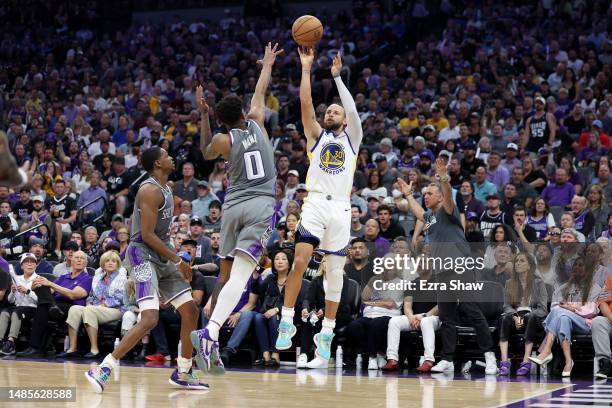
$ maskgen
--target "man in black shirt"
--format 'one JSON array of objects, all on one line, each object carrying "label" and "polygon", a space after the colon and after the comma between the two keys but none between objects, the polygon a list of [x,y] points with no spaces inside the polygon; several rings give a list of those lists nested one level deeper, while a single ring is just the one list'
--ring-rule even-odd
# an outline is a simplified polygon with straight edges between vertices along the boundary
[{"label": "man in black shirt", "polygon": [[536,242],[537,238],[537,234],[536,229],[528,225],[526,221],[527,215],[525,207],[521,206],[517,206],[514,210],[513,218],[514,224],[514,229],[522,243],[524,237],[530,243]]},{"label": "man in black shirt", "polygon": [[61,249],[62,237],[64,232],[68,234],[71,232],[70,224],[76,221],[77,210],[75,200],[66,193],[66,184],[64,180],[59,178],[54,181],[53,188],[55,193],[54,197],[47,198],[45,205],[51,216],[54,222],[55,242],[55,254],[58,259],[62,257]]},{"label": "man in black shirt", "polygon": [[102,174],[104,171],[103,166],[103,162],[104,158],[108,157],[112,162],[115,158],[115,156],[109,152],[110,146],[109,141],[100,141],[100,149],[102,153],[95,156],[92,162],[96,170],[100,171]]},{"label": "man in black shirt", "polygon": [[30,196],[31,194],[29,188],[23,186],[20,191],[20,200],[13,205],[12,211],[15,215],[18,222],[22,222],[28,219],[29,215],[33,212],[34,208]]},{"label": "man in black shirt", "polygon": [[461,161],[461,169],[467,172],[472,175],[474,175],[479,167],[484,167],[485,163],[480,159],[476,158],[475,154],[476,152],[476,143],[470,140],[464,147],[464,157]]},{"label": "man in black shirt", "polygon": [[406,235],[406,233],[402,227],[392,220],[391,216],[392,210],[388,205],[384,204],[378,207],[377,211],[380,230],[379,236],[383,237],[389,241],[393,241],[397,237]]},{"label": "man in black shirt", "polygon": [[449,172],[451,186],[455,189],[459,189],[463,181],[470,181],[470,174],[466,171],[462,169],[461,162],[457,157],[453,157],[450,161],[450,165]]},{"label": "man in black shirt", "polygon": [[130,180],[126,171],[125,162],[124,157],[116,157],[114,160],[111,173],[104,178],[106,183],[105,187],[109,198],[109,203],[116,205],[115,213],[123,215],[128,205],[128,199]]},{"label": "man in black shirt", "polygon": [[16,233],[11,227],[11,221],[9,215],[0,215],[0,255],[5,256],[11,253],[11,248],[15,249],[14,248],[13,238],[15,237]]},{"label": "man in black shirt", "polygon": [[350,263],[345,266],[345,273],[348,278],[357,281],[362,289],[365,287],[374,274],[373,271],[372,265],[369,261],[369,251],[363,238],[356,238],[351,241],[350,258]]}]

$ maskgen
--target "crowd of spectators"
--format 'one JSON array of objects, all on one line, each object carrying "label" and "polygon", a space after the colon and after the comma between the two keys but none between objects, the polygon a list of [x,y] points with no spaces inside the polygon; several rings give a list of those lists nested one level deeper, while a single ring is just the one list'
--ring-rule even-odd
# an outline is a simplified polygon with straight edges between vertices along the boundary
[{"label": "crowd of spectators", "polygon": [[[398,352],[389,346],[387,363],[379,361],[387,342],[374,334],[389,326],[389,342],[395,344],[402,325],[396,318],[409,318],[409,327],[427,330],[425,362],[434,357],[430,337],[438,322],[413,323],[435,315],[434,305],[416,305],[400,296],[373,290],[372,259],[390,253],[420,253],[424,247],[424,226],[415,220],[395,181],[401,176],[413,183],[416,199],[422,201],[421,189],[435,179],[434,162],[439,155],[448,158],[453,194],[469,241],[480,244],[488,266],[484,280],[498,282],[507,292],[506,317],[500,319],[502,361],[506,357],[509,332],[528,328],[527,345],[538,341],[535,328],[556,327],[547,334],[541,360],[547,359],[555,339],[568,340],[572,328],[588,333],[591,324],[576,320],[569,326],[555,306],[568,302],[595,304],[602,291],[597,328],[609,329],[612,316],[608,308],[610,258],[607,244],[612,238],[611,113],[612,9],[606,1],[439,2],[397,1],[354,1],[352,7],[334,15],[318,13],[326,28],[313,69],[313,100],[320,120],[327,104],[338,100],[329,71],[331,57],[342,51],[345,78],[356,100],[364,132],[353,185],[351,231],[354,238],[345,272],[362,287],[365,308],[359,318],[349,323],[350,352],[368,354],[368,366],[394,368]],[[266,127],[276,153],[278,171],[274,233],[268,245],[267,272],[255,274],[229,323],[237,337],[224,349],[225,357],[234,353],[254,321],[263,364],[276,365],[279,357],[273,349],[276,318],[301,207],[307,192],[305,182],[308,160],[299,118],[299,58],[289,33],[293,16],[246,18],[228,11],[219,22],[201,21],[134,24],[111,33],[95,26],[96,12],[61,7],[42,14],[34,8],[0,33],[0,127],[5,131],[18,165],[29,175],[29,185],[17,190],[0,187],[0,253],[22,281],[2,280],[0,329],[6,354],[14,353],[21,318],[36,321],[25,355],[43,353],[48,320],[67,321],[69,333],[68,357],[76,353],[76,334],[83,323],[91,343],[89,358],[100,352],[95,339],[99,323],[123,319],[123,333],[138,316],[121,263],[127,246],[134,195],[143,174],[139,153],[156,144],[166,149],[177,162],[171,183],[175,194],[174,247],[202,271],[191,284],[199,296],[204,322],[210,315],[201,274],[215,275],[223,200],[228,187],[225,160],[204,161],[200,152],[200,118],[195,99],[195,86],[203,85],[214,131],[219,131],[213,106],[225,95],[236,94],[248,105],[259,72],[256,63],[268,41],[279,42],[286,52],[277,58],[266,100]],[[314,259],[305,277],[314,281],[298,320],[322,315],[318,263]],[[548,306],[521,298],[525,276],[543,281],[555,313],[548,314]],[[166,360],[171,353],[161,329],[151,333],[158,352],[151,358]],[[161,314],[160,324],[171,322],[179,316],[172,309]],[[597,254],[586,265],[573,262],[590,251]],[[537,316],[528,322],[519,313],[527,306]],[[598,357],[609,359],[609,347],[597,349]],[[0,10],[4,16],[16,15],[10,5]],[[582,249],[560,243],[593,243]],[[343,317],[358,313],[345,304]],[[386,282],[400,278],[390,272],[382,277]],[[371,302],[383,298],[385,311]],[[313,343],[303,339],[304,349],[309,353]],[[427,271],[418,271],[417,279],[428,279]],[[529,364],[529,348],[522,363]],[[99,296],[109,290],[117,296]]]}]

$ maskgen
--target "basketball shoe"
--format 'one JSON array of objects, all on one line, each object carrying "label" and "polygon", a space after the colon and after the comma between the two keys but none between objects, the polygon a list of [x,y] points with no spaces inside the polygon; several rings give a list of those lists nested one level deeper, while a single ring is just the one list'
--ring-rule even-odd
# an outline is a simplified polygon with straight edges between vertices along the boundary
[{"label": "basketball shoe", "polygon": [[173,372],[169,380],[168,380],[170,384],[186,389],[205,390],[209,389],[209,385],[201,382],[191,368],[188,372],[179,372],[178,368],[173,371]]},{"label": "basketball shoe", "polygon": [[292,346],[291,338],[296,334],[297,330],[295,326],[290,322],[288,322],[281,320],[279,327],[279,334],[277,338],[275,346],[277,350],[288,350]]},{"label": "basketball shoe", "polygon": [[200,370],[205,373],[210,373],[214,375],[221,375],[225,373],[224,365],[220,357],[218,341],[213,340],[210,336],[207,328],[196,330],[191,333],[191,341],[193,346],[197,352],[195,358],[195,360]]}]

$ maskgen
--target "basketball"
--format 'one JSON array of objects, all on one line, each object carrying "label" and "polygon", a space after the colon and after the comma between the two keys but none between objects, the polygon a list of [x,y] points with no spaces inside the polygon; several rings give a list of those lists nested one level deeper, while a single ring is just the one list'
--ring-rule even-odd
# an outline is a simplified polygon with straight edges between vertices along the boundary
[{"label": "basketball", "polygon": [[319,19],[310,15],[304,15],[295,20],[292,27],[292,35],[294,39],[300,46],[311,47],[318,43],[322,37],[323,33],[323,26]]}]

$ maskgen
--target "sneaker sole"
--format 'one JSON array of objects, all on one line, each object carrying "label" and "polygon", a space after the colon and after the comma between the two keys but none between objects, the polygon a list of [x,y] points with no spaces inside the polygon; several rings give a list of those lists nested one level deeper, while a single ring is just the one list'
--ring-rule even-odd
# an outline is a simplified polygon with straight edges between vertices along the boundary
[{"label": "sneaker sole", "polygon": [[87,373],[89,372],[85,372],[84,374],[90,385],[96,393],[100,394],[103,392],[104,388],[99,384],[97,380],[96,380]]},{"label": "sneaker sole", "polygon": [[201,356],[200,352],[201,348],[201,344],[200,339],[195,330],[190,335],[191,342],[196,351],[195,358],[196,363],[199,369],[205,374],[209,373],[209,370],[207,364],[205,364],[204,360]]},{"label": "sneaker sole", "polygon": [[609,378],[608,376],[604,374],[596,373],[595,376],[597,378],[605,379]]},{"label": "sneaker sole", "polygon": [[290,334],[288,346],[279,346],[278,343],[276,343],[275,348],[278,350],[283,351],[287,350],[291,348],[292,344],[291,338],[293,338],[297,332],[297,328],[293,325],[292,326],[292,330]]},{"label": "sneaker sole", "polygon": [[169,384],[182,389],[191,390],[209,390],[209,386],[206,384],[187,386],[180,384],[172,380],[172,377],[168,379]]},{"label": "sneaker sole", "polygon": [[331,357],[331,349],[330,351],[330,355],[326,357],[321,355],[319,352],[318,339],[318,334],[315,334],[314,338],[313,339],[314,341],[317,346],[315,350],[315,356],[320,358],[324,360],[329,360]]}]

